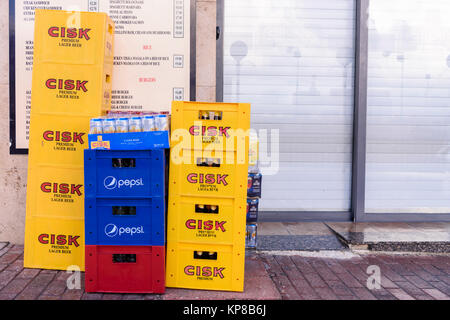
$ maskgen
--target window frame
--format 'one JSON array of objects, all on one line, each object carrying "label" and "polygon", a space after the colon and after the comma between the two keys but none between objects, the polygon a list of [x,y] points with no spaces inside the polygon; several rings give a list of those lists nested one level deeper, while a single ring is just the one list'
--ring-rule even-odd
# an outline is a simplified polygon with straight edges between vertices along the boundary
[{"label": "window frame", "polygon": [[[368,47],[369,35],[368,24],[370,0],[355,0],[355,61],[354,90],[353,152],[352,159],[351,207],[349,211],[260,211],[260,221],[343,221],[366,222],[450,222],[450,212],[442,214],[416,213],[368,213],[365,209],[366,158],[367,108],[368,76]],[[224,21],[224,0],[216,0],[217,5],[216,70],[216,98],[217,102],[223,102],[223,67],[224,57],[223,34],[225,26]]]}]

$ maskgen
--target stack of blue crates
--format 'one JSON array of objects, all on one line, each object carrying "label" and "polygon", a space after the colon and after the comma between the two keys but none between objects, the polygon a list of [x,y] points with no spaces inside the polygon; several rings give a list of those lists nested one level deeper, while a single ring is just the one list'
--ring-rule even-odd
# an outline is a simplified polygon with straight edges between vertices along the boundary
[{"label": "stack of blue crates", "polygon": [[[134,150],[118,145],[123,150],[107,149],[87,149],[84,154],[85,194],[85,234],[86,256],[86,276],[85,287],[87,292],[113,292],[164,293],[165,247],[166,163],[166,150],[162,148]],[[90,139],[95,143],[97,139],[103,141],[110,136],[105,134],[100,138],[90,134]],[[118,135],[113,135],[110,140],[113,146]]]},{"label": "stack of blue crates", "polygon": [[163,148],[154,150],[125,151],[91,150],[85,150],[85,217],[86,245],[140,245],[165,246],[165,156]]}]

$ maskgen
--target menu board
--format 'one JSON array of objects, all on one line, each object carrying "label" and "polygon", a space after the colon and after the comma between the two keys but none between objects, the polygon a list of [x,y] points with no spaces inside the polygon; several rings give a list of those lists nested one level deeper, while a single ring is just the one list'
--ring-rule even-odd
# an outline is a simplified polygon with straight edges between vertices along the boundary
[{"label": "menu board", "polygon": [[10,0],[10,152],[14,154],[27,153],[30,122],[34,27],[34,9],[41,9],[101,12],[107,13],[115,22],[115,35],[112,101],[112,110],[129,111],[169,111],[172,100],[195,101],[195,0],[39,0],[35,1],[25,0]]}]

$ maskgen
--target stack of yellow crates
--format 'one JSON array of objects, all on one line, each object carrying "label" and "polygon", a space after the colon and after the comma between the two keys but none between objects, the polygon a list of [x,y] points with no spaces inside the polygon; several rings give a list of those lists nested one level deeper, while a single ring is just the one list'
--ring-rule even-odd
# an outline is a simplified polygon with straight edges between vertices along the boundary
[{"label": "stack of yellow crates", "polygon": [[88,146],[89,119],[106,114],[111,105],[111,93],[113,58],[114,24],[105,13],[75,12],[51,10],[36,10],[31,112],[26,215],[25,249],[24,262],[25,267],[65,270],[74,264],[84,271],[84,203],[83,152]]},{"label": "stack of yellow crates", "polygon": [[197,289],[233,291],[243,291],[244,283],[246,212],[248,158],[250,120],[250,104],[183,102],[175,101],[172,105],[171,141],[171,159],[170,166],[167,235],[166,286]]}]

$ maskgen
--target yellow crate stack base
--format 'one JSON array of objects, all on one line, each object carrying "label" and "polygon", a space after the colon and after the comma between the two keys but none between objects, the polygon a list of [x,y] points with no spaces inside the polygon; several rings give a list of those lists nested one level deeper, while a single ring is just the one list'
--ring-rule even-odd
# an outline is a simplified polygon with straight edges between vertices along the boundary
[{"label": "yellow crate stack base", "polygon": [[74,264],[84,271],[84,197],[83,152],[88,146],[89,119],[105,114],[110,107],[111,99],[114,34],[114,23],[105,13],[74,12],[51,10],[36,10],[30,130],[27,194],[24,267],[65,270]]},{"label": "yellow crate stack base", "polygon": [[[232,291],[242,292],[244,288],[245,246],[220,245],[211,243],[202,245],[182,242],[167,242],[166,273],[166,286],[193,289]],[[194,252],[201,252],[206,259],[194,259]],[[217,260],[207,259],[210,253],[217,253]]]},{"label": "yellow crate stack base", "polygon": [[27,218],[26,223],[27,227],[26,234],[31,239],[35,239],[32,244],[26,243],[27,249],[24,254],[24,266],[27,268],[41,268],[57,270],[67,270],[69,266],[75,266],[79,267],[81,272],[85,270],[84,222],[84,218],[76,219],[70,219],[38,217]]},{"label": "yellow crate stack base", "polygon": [[[171,287],[197,289],[231,291],[243,291],[245,258],[246,205],[250,116],[250,104],[184,102],[174,101],[172,105],[171,142],[171,161],[170,165],[167,231],[167,257],[166,286]],[[204,120],[201,116],[207,113],[221,115],[218,119]],[[194,252],[202,252],[202,256],[194,255]]]}]

